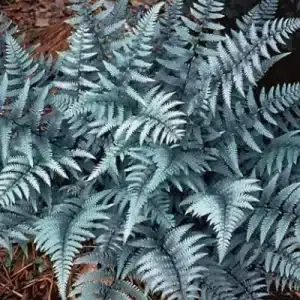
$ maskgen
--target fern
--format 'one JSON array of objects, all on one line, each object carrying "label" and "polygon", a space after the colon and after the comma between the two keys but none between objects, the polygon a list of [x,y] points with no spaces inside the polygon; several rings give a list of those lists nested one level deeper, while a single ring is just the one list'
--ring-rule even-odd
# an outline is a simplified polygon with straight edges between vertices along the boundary
[{"label": "fern", "polygon": [[[34,49],[22,49],[23,39],[9,21],[0,17],[0,87],[0,245],[12,256],[13,244],[20,244],[25,250],[28,241],[34,241],[38,248],[51,258],[61,299],[151,299],[153,294],[170,299],[202,299],[213,300],[264,299],[272,289],[293,289],[300,284],[298,253],[300,232],[299,211],[299,112],[300,83],[275,84],[268,88],[264,87],[264,75],[272,70],[272,66],[290,54],[282,52],[282,47],[300,27],[300,19],[276,18],[278,0],[263,0],[238,20],[235,29],[227,28],[223,19],[225,0],[197,0],[192,4],[189,16],[185,14],[182,0],[156,4],[140,17],[129,16],[127,1],[121,0],[111,5],[104,1],[70,0],[69,4],[74,13],[67,22],[73,27],[68,50],[60,53],[56,63],[50,58],[34,56]],[[73,265],[97,265],[94,270],[75,278],[70,278]],[[93,251],[82,251],[83,242],[93,242]]]}]

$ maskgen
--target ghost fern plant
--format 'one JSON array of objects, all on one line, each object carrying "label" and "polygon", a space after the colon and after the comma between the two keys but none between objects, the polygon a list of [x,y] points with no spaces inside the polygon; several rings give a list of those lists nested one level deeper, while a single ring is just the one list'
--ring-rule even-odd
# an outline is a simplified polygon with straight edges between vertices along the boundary
[{"label": "ghost fern plant", "polygon": [[[207,299],[212,300],[264,299],[273,289],[294,289],[300,282],[300,129],[300,83],[277,85],[267,89],[257,85],[272,65],[287,55],[280,49],[296,30],[300,29],[300,19],[275,19],[277,0],[264,0],[235,22],[237,27],[231,30],[222,26],[224,3],[220,0],[197,0],[190,9],[191,17],[183,16],[183,0],[156,4],[133,22],[126,0],[109,5],[103,1],[69,0],[74,15],[68,22],[74,27],[68,51],[59,53],[59,58],[54,64],[51,58],[31,58],[32,51],[22,47],[14,32],[4,25],[0,42],[5,46],[0,76],[0,245],[11,254],[14,242],[25,248],[29,240],[34,240],[38,249],[48,254],[52,262],[62,300],[72,296],[78,299],[147,299],[156,294],[171,300]],[[70,286],[71,269],[76,264],[97,264],[98,268],[81,276]],[[83,251],[83,243],[92,240],[95,246],[92,252]],[[144,282],[143,289],[136,282]]]}]

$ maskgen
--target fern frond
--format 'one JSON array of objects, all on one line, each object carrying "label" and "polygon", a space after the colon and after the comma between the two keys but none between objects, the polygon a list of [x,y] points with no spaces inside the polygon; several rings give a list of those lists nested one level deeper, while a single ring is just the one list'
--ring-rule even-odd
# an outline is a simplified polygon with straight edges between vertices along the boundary
[{"label": "fern frond", "polygon": [[1,207],[0,212],[0,243],[1,247],[7,249],[11,259],[13,255],[13,243],[28,243],[30,236],[36,234],[32,227],[38,218],[35,215],[30,203],[23,201],[22,206],[16,205]]},{"label": "fern frond", "polygon": [[[101,226],[95,234],[96,238],[95,242],[97,247],[93,252],[76,259],[75,263],[78,264],[92,264],[90,263],[105,265],[109,265],[116,264],[117,258],[117,254],[122,251],[123,245],[123,234],[126,217],[125,213],[121,211],[117,211],[114,208],[106,212],[108,219],[102,222]],[[106,194],[109,194],[105,197],[111,198],[115,195],[109,191],[105,191]]]},{"label": "fern frond", "polygon": [[261,262],[260,257],[260,251],[256,248],[256,244],[250,243],[246,244],[240,241],[245,237],[242,235],[237,235],[230,247],[230,251],[221,264],[218,264],[213,261],[208,264],[208,271],[206,276],[203,281],[203,299],[222,299],[226,300],[237,299],[244,299],[242,300],[251,299],[264,299],[264,297],[268,295],[264,276],[262,270],[258,267],[253,269],[253,264],[259,267]]},{"label": "fern frond", "polygon": [[[124,229],[124,241],[125,243],[131,234],[132,234],[134,226],[142,220],[141,211],[146,203],[150,193],[149,189],[147,187],[147,183],[149,182],[149,178],[153,171],[152,165],[148,165],[140,163],[136,163],[129,167],[125,170],[128,174],[126,177],[126,181],[128,184],[127,189],[127,193],[126,198],[129,203],[129,207],[126,221]],[[125,200],[123,200],[125,205]]]},{"label": "fern frond", "polygon": [[63,204],[60,205],[60,211],[51,213],[47,216],[40,220],[35,225],[35,229],[37,233],[35,238],[35,242],[38,248],[50,255],[51,260],[54,265],[54,269],[58,282],[59,289],[62,299],[66,299],[67,285],[69,276],[75,255],[77,254],[82,247],[82,242],[94,237],[94,236],[91,230],[96,227],[96,223],[108,218],[104,211],[107,207],[98,204],[102,197],[101,193],[98,195],[91,195],[88,199],[80,198],[74,198],[64,199]]},{"label": "fern frond", "polygon": [[241,19],[237,19],[236,23],[239,29],[248,34],[250,33],[251,27],[254,25],[260,32],[262,28],[264,24],[264,23],[275,18],[276,12],[278,8],[279,1],[277,0],[262,0],[262,1],[251,9],[247,14],[242,16]]},{"label": "fern frond", "polygon": [[93,169],[91,173],[88,178],[88,182],[100,176],[106,172],[109,171],[115,173],[116,175],[118,174],[118,170],[116,165],[117,159],[117,158],[125,155],[128,150],[128,145],[127,148],[125,143],[117,143],[119,144],[114,144],[107,148],[104,156],[100,161]]},{"label": "fern frond", "polygon": [[89,23],[84,23],[79,25],[75,32],[70,37],[70,51],[60,53],[61,58],[61,62],[59,66],[61,72],[63,72],[65,76],[64,80],[55,81],[54,84],[57,88],[64,89],[71,97],[69,105],[66,111],[64,111],[66,118],[70,118],[72,115],[73,106],[76,106],[77,102],[80,101],[80,94],[88,88],[95,88],[99,87],[97,84],[97,76],[98,68],[92,65],[92,61],[97,55],[97,48],[95,42],[95,37],[90,27]]},{"label": "fern frond", "polygon": [[7,94],[8,97],[16,97],[19,93],[21,88],[23,88],[26,79],[30,78],[31,85],[38,83],[44,75],[45,72],[33,58],[30,58],[29,53],[22,48],[19,44],[17,40],[8,33],[5,38],[6,44],[6,55],[5,59],[6,61],[5,66],[11,88]]},{"label": "fern frond", "polygon": [[265,262],[264,267],[268,275],[268,286],[270,286],[274,283],[275,290],[284,290],[285,288],[294,289],[299,283],[300,270],[299,257],[297,249],[299,248],[299,242],[293,237],[286,237],[281,243],[279,248],[275,250],[274,248],[268,247],[265,251]]},{"label": "fern frond", "polygon": [[0,175],[0,202],[2,206],[7,206],[15,203],[17,199],[21,200],[23,199],[30,200],[30,194],[33,189],[38,193],[40,192],[41,179],[49,184],[50,184],[50,179],[48,173],[38,164],[30,166],[26,157],[24,156],[16,156],[8,159],[7,165],[1,170]]},{"label": "fern frond", "polygon": [[143,108],[138,116],[134,116],[125,121],[118,129],[115,134],[115,138],[118,140],[126,132],[125,140],[128,140],[133,134],[133,133],[139,129],[141,130],[140,137],[140,143],[141,145],[152,130],[152,137],[154,144],[159,138],[161,143],[165,142],[168,143],[173,143],[181,139],[184,133],[183,129],[180,127],[187,122],[182,118],[185,114],[181,111],[171,109],[182,103],[178,101],[169,101],[174,93],[167,94],[160,92],[148,103]]},{"label": "fern frond", "polygon": [[271,229],[275,229],[274,235],[276,250],[279,246],[289,230],[294,228],[296,235],[298,235],[297,231],[300,221],[298,214],[299,198],[299,183],[293,183],[285,187],[276,193],[276,185],[278,182],[278,175],[275,175],[270,181],[262,193],[260,202],[255,205],[255,210],[249,220],[247,239],[250,239],[256,228],[260,227],[260,241],[262,245]]},{"label": "fern frond", "polygon": [[222,94],[226,104],[231,108],[231,93],[234,86],[244,97],[244,84],[252,86],[256,86],[255,72],[261,72],[262,69],[261,64],[261,58],[269,59],[271,57],[269,52],[268,47],[277,53],[280,52],[277,47],[278,44],[284,44],[284,38],[290,36],[290,34],[300,28],[300,20],[296,19],[277,19],[279,20],[269,21],[264,24],[261,38],[257,35],[256,28],[252,25],[252,34],[248,37],[242,32],[238,32],[234,33],[233,37],[226,36],[225,41],[219,43],[217,48],[218,52],[218,56],[213,56],[209,58],[209,67],[213,76],[213,85],[216,90],[221,84]]},{"label": "fern frond", "polygon": [[139,288],[133,284],[129,282],[115,277],[116,276],[114,272],[110,270],[99,270],[97,271],[91,271],[86,274],[82,275],[75,283],[75,288],[72,292],[70,296],[72,296],[80,294],[80,296],[75,298],[79,300],[98,299],[122,299],[127,300],[131,299],[142,300],[147,300],[147,298]]},{"label": "fern frond", "polygon": [[[286,131],[287,126],[285,125],[282,126],[281,124],[288,123],[293,127],[298,128],[297,120],[293,117],[293,113],[299,114],[298,102],[300,97],[300,86],[299,82],[294,84],[285,84],[281,86],[278,85],[270,88],[270,89],[267,93],[264,88],[261,91],[259,99],[261,104],[260,112],[265,121],[269,122],[273,125],[279,126],[282,130]],[[283,117],[281,119],[279,114],[283,114]]]},{"label": "fern frond", "polygon": [[[138,241],[134,243],[146,249],[146,251],[137,263],[137,274],[141,276],[142,280],[146,280],[153,292],[161,291],[163,295],[168,297],[168,299],[194,299],[196,294],[196,288],[194,285],[195,280],[203,276],[200,274],[206,270],[199,263],[206,254],[200,250],[205,245],[201,244],[202,234],[189,234],[190,225],[186,225],[175,228],[169,231],[163,232],[160,238],[149,237],[143,240]],[[165,271],[161,273],[161,265],[164,265]],[[184,268],[182,267],[184,260]]]},{"label": "fern frond", "polygon": [[240,223],[245,220],[245,214],[244,210],[247,209],[253,210],[252,202],[258,202],[259,200],[251,194],[260,190],[256,180],[248,179],[240,179],[242,180],[220,182],[215,185],[211,192],[205,192],[192,195],[182,202],[182,205],[190,205],[186,211],[186,213],[191,213],[195,216],[200,217],[207,215],[217,234],[219,258],[220,262],[224,259],[226,253],[229,246],[232,235],[234,231]]},{"label": "fern frond", "polygon": [[170,207],[171,202],[168,196],[168,194],[158,193],[148,197],[147,202],[144,208],[145,212],[145,216],[146,216],[150,215],[151,221],[152,223],[156,223],[163,228],[168,229],[173,228],[175,227],[175,223],[174,216],[171,212]]},{"label": "fern frond", "polygon": [[300,132],[296,130],[297,131],[291,131],[276,138],[271,141],[266,147],[258,161],[256,166],[259,173],[263,174],[266,170],[269,175],[275,170],[281,172],[284,166],[291,166],[297,163],[298,159],[298,143],[300,142],[298,134]]},{"label": "fern frond", "polygon": [[[216,22],[216,19],[220,19],[225,16],[221,13],[224,9],[224,5],[221,1],[211,0],[206,0],[204,1],[198,1],[193,4],[193,8],[191,8],[191,13],[194,18],[200,23],[198,24],[183,16],[182,19],[184,23],[188,28],[196,33],[198,41],[203,42],[215,42],[223,40],[223,36],[215,33],[216,32],[225,29],[222,25]],[[190,34],[189,36],[191,40],[192,39]],[[182,37],[185,39],[187,37]],[[209,33],[206,32],[209,31]]]}]

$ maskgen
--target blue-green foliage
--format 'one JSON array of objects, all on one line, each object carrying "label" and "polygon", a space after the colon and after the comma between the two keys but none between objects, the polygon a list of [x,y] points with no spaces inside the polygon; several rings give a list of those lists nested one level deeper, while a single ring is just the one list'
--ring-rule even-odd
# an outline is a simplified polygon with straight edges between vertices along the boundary
[{"label": "blue-green foliage", "polygon": [[[0,58],[0,243],[12,256],[12,245],[17,242],[25,249],[27,242],[33,240],[39,249],[47,253],[52,261],[62,300],[71,295],[78,299],[146,299],[155,292],[169,299],[188,300],[198,299],[217,300],[263,299],[271,289],[292,288],[300,282],[300,174],[299,170],[300,140],[300,83],[284,83],[267,89],[257,84],[272,65],[286,56],[280,48],[300,26],[300,19],[275,19],[278,0],[264,0],[239,19],[235,30],[227,30],[222,23],[224,4],[222,0],[196,0],[191,9],[191,19],[183,14],[183,2],[179,0],[156,4],[130,27],[126,0],[110,5],[104,1],[70,0],[70,6],[76,14],[68,22],[75,28],[69,39],[70,49],[61,53],[54,64],[51,58],[32,58],[32,51],[21,47],[22,40],[8,22],[0,16],[0,46],[4,56]],[[84,274],[70,285],[70,277],[73,264],[95,264],[97,269]],[[83,252],[83,243],[93,241],[93,251]],[[136,283],[143,282],[143,288]]]}]

